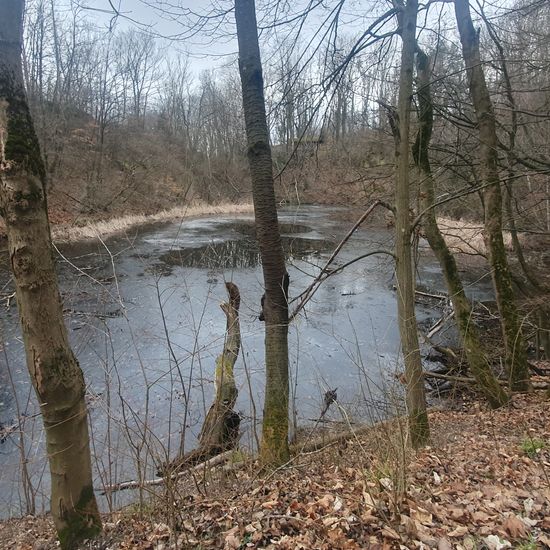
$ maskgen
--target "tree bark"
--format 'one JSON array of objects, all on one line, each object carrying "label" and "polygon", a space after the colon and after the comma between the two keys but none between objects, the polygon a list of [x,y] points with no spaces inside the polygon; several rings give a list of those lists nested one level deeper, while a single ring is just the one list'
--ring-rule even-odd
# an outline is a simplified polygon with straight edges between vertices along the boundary
[{"label": "tree bark", "polygon": [[278,466],[289,459],[288,436],[288,404],[289,398],[288,373],[288,280],[278,224],[269,135],[266,118],[262,71],[254,0],[235,0],[235,11],[239,50],[239,64],[248,148],[248,158],[252,179],[252,187],[257,238],[260,250],[265,290],[263,301],[263,315],[265,322],[265,347],[266,379],[263,427],[260,455],[262,463],[267,466]]},{"label": "tree bark", "polygon": [[45,196],[45,170],[24,90],[21,60],[24,0],[3,0],[0,5],[0,213],[5,220],[10,261],[15,281],[17,301],[30,376],[39,401],[45,428],[47,450],[51,476],[51,511],[62,547],[71,548],[100,531],[101,523],[93,491],[84,378],[82,372],[68,342],[53,259]]},{"label": "tree bark", "polygon": [[216,360],[215,381],[216,393],[214,402],[208,412],[199,437],[199,447],[206,456],[204,460],[234,447],[237,440],[240,418],[233,410],[238,394],[234,376],[234,366],[239,353],[241,340],[239,316],[240,296],[238,287],[229,281],[226,285],[229,296],[229,301],[220,305],[226,316],[226,337],[223,350]]},{"label": "tree bark", "polygon": [[480,160],[482,184],[486,186],[484,191],[485,227],[484,237],[488,254],[497,305],[499,310],[505,350],[505,357],[511,389],[515,391],[526,391],[530,389],[529,371],[518,311],[517,310],[502,232],[502,198],[498,168],[498,145],[495,116],[482,65],[479,48],[479,35],[475,30],[472,22],[468,0],[455,0],[455,12],[469,83],[470,93],[476,115],[480,144]]},{"label": "tree bark", "polygon": [[160,466],[158,473],[164,477],[170,478],[183,468],[187,469],[208,460],[233,448],[238,441],[240,421],[239,415],[233,410],[238,394],[234,376],[234,366],[239,354],[241,340],[239,314],[240,300],[240,293],[237,286],[233,283],[227,281],[226,286],[230,300],[219,305],[226,315],[226,334],[222,353],[216,358],[215,377],[215,398],[207,414],[199,436],[199,444],[196,449],[186,454],[181,454],[176,458]]},{"label": "tree bark", "polygon": [[428,150],[432,135],[433,119],[433,107],[430,84],[429,57],[417,47],[417,91],[419,111],[419,128],[413,149],[413,158],[419,171],[421,206],[424,213],[422,224],[426,238],[442,269],[455,314],[456,321],[469,367],[479,387],[493,408],[498,408],[507,403],[508,398],[492,371],[480,341],[475,327],[472,323],[472,310],[470,302],[466,296],[454,257],[447,246],[437,224],[435,209],[435,186],[432,174]]},{"label": "tree bark", "polygon": [[411,252],[411,228],[409,210],[410,200],[409,153],[410,115],[413,86],[414,55],[416,44],[416,26],[418,6],[417,0],[408,0],[405,6],[400,2],[402,12],[399,17],[402,41],[398,107],[399,119],[399,137],[396,149],[396,162],[397,166],[396,181],[396,241],[395,245],[398,311],[398,318],[402,349],[405,365],[406,387],[406,399],[409,418],[409,429],[412,447],[417,448],[423,446],[429,439],[429,427],[426,409],[424,382],[414,306],[415,286]]}]

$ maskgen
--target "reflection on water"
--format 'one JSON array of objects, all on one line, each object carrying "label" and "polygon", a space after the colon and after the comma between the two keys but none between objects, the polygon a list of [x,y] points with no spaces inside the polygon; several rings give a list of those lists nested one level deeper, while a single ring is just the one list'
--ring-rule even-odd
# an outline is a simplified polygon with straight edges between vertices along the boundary
[{"label": "reflection on water", "polygon": [[[203,246],[174,249],[160,255],[159,258],[160,262],[154,266],[155,270],[163,274],[171,274],[171,268],[175,266],[208,269],[224,269],[249,268],[258,266],[261,262],[259,249],[255,240],[251,238],[243,238],[236,240],[231,240],[211,243]],[[283,236],[282,241],[287,261],[300,260],[305,260],[324,251],[330,250],[333,245],[328,240]]]}]

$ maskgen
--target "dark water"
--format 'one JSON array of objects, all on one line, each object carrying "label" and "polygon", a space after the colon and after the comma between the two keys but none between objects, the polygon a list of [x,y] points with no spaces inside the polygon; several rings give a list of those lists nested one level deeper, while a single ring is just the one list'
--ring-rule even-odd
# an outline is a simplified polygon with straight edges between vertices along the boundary
[{"label": "dark water", "polygon": [[[242,349],[235,371],[239,394],[236,407],[243,417],[241,445],[254,449],[263,400],[263,325],[258,319],[262,290],[259,252],[255,243],[251,216],[216,216],[149,228],[102,242],[79,243],[60,247],[57,262],[70,340],[86,376],[97,490],[105,484],[135,478],[138,461],[147,477],[154,476],[155,464],[176,453],[183,438],[187,451],[194,445],[213,394],[214,360],[223,347],[225,318],[218,305],[226,298],[224,281],[235,281],[242,293],[241,317]],[[356,263],[326,281],[290,329],[292,423],[307,425],[319,415],[325,390],[337,388],[340,411],[336,408],[327,417],[337,422],[345,418],[372,421],[394,413],[402,397],[393,375],[400,370],[393,272],[388,256],[373,256]],[[0,446],[0,516],[24,514],[26,505],[21,488],[20,432],[39,512],[47,506],[49,476],[44,455],[44,437],[25,364],[16,307],[1,312],[3,350],[0,355],[0,419],[5,437]],[[344,210],[309,206],[281,212],[281,231],[291,279],[290,294],[296,296],[307,287],[353,222]],[[372,250],[391,247],[391,234],[385,230],[361,229],[347,242],[334,267]],[[443,290],[440,272],[432,257],[421,249],[419,282],[435,293]],[[427,324],[441,315],[432,304],[418,305],[418,320]],[[477,299],[485,299],[490,291],[488,281],[477,281],[468,288]],[[11,287],[4,253],[0,275],[0,286],[6,293]],[[116,507],[134,497],[131,493],[120,493],[111,504]]]}]

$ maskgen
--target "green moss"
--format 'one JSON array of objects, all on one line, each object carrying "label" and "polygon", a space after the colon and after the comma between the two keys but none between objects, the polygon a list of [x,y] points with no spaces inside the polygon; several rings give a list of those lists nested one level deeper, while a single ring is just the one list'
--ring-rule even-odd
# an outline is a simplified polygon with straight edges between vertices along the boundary
[{"label": "green moss", "polygon": [[4,152],[6,159],[12,163],[16,169],[23,169],[34,175],[39,177],[42,182],[45,178],[45,170],[43,161],[41,156],[39,143],[35,131],[23,89],[18,84],[13,75],[3,75],[0,85],[0,96],[4,97],[7,105],[6,111],[7,119],[7,139]]},{"label": "green moss", "polygon": [[69,512],[62,518],[65,524],[64,528],[58,530],[58,536],[61,548],[66,549],[71,549],[76,547],[81,541],[95,537],[101,530],[101,523],[95,502],[92,486],[87,486],[83,488],[77,504],[74,509]]}]

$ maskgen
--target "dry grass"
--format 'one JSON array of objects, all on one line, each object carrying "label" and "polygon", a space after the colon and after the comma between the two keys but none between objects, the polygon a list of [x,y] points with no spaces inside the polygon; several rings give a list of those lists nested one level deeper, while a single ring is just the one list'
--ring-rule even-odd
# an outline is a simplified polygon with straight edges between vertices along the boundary
[{"label": "dry grass", "polygon": [[[440,229],[444,236],[448,246],[454,252],[466,254],[485,254],[486,250],[483,235],[483,231],[484,227],[482,222],[472,222],[439,217],[437,221]],[[503,232],[504,243],[507,248],[511,248],[511,237],[508,231]]]},{"label": "dry grass", "polygon": [[224,204],[214,205],[195,203],[187,206],[180,206],[150,215],[143,214],[139,215],[135,214],[104,221],[92,222],[81,227],[65,224],[53,227],[52,232],[53,240],[57,242],[70,242],[108,236],[125,231],[131,228],[153,223],[174,221],[183,219],[216,214],[226,215],[253,212],[252,204]]}]

